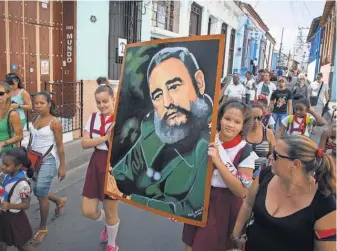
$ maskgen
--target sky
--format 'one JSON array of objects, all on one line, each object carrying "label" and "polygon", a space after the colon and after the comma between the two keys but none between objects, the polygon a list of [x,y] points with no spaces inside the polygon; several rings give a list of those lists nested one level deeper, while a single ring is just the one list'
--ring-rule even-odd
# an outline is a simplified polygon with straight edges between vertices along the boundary
[{"label": "sky", "polygon": [[[255,10],[259,15],[268,27],[269,31],[276,41],[276,48],[278,49],[281,41],[282,27],[284,28],[282,51],[283,53],[288,54],[290,49],[292,51],[298,32],[298,27],[306,27],[310,28],[311,23],[313,19],[322,15],[325,4],[326,1],[318,0],[314,1],[310,0],[287,0],[283,1],[275,0],[269,0],[255,1],[246,0],[245,2],[250,4],[253,8],[256,6]],[[309,30],[304,30],[305,34],[307,34]]]}]

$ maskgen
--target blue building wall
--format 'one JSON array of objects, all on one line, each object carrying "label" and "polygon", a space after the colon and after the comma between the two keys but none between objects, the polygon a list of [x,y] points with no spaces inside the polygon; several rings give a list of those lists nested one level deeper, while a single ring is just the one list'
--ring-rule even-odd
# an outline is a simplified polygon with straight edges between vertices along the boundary
[{"label": "blue building wall", "polygon": [[235,41],[235,46],[233,68],[233,72],[240,72],[241,75],[241,67],[243,52],[244,36],[246,28],[247,23],[248,21],[248,17],[245,15],[241,15],[239,19],[239,24],[237,28],[236,36]]},{"label": "blue building wall", "polygon": [[276,51],[273,52],[272,61],[272,68],[271,66],[272,71],[275,71],[278,63],[278,59],[279,53]]},{"label": "blue building wall", "polygon": [[[77,1],[77,13],[81,13],[77,17],[77,56],[76,63],[77,79],[90,80],[96,79],[99,76],[108,76],[108,60],[109,38],[109,1],[105,0],[103,1]],[[91,15],[97,16],[97,21],[93,23],[89,20]]]},{"label": "blue building wall", "polygon": [[318,71],[319,73],[320,57],[320,51],[321,41],[322,29],[319,27],[311,41],[310,53],[309,55],[308,64],[316,60],[315,74],[315,76]]}]

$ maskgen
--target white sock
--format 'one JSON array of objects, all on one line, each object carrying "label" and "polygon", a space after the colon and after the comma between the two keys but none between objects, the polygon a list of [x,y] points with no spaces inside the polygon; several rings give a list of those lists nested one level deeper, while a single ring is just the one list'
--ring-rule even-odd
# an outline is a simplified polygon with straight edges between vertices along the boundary
[{"label": "white sock", "polygon": [[112,226],[111,226],[107,224],[106,224],[108,236],[108,245],[110,245],[114,247],[116,246],[116,239],[118,231],[119,225],[119,221],[118,223]]},{"label": "white sock", "polygon": [[105,221],[105,214],[104,210],[100,209],[101,215],[100,213],[100,217],[95,221]]}]

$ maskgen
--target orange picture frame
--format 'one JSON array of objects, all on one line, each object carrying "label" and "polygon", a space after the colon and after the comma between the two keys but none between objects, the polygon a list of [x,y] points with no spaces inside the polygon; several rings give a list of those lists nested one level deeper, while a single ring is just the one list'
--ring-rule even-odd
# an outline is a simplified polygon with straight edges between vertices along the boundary
[{"label": "orange picture frame", "polygon": [[[123,76],[127,53],[129,48],[151,45],[176,43],[183,42],[183,43],[195,41],[205,41],[214,40],[218,41],[218,48],[216,76],[215,81],[212,112],[210,135],[210,142],[214,141],[216,133],[217,117],[220,92],[220,86],[224,60],[225,34],[219,35],[195,36],[189,37],[182,37],[170,39],[152,40],[152,41],[128,44],[125,49],[123,62],[122,64],[118,91],[116,99],[115,112],[114,110],[115,117],[117,117],[117,113],[121,90],[120,86],[123,82]],[[106,195],[126,203],[167,218],[173,219],[188,224],[203,227],[206,225],[208,213],[211,185],[211,180],[213,172],[213,164],[210,158],[208,158],[207,172],[204,196],[204,202],[202,210],[202,220],[195,220],[162,211],[136,202],[131,200],[125,196],[121,196],[112,192],[111,180],[110,179],[112,175],[110,174],[111,168],[110,163],[114,134],[113,132],[109,144],[109,151],[106,172],[104,190]]]}]

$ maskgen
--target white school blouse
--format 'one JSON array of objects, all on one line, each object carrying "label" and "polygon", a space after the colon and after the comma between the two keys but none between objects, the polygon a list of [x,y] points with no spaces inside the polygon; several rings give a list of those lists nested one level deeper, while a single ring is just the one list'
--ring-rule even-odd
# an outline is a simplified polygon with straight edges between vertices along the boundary
[{"label": "white school blouse", "polygon": [[[216,137],[215,141],[218,147],[220,157],[222,161],[227,167],[231,173],[235,176],[237,173],[237,169],[233,164],[235,157],[238,153],[247,143],[244,139],[237,145],[232,148],[226,149],[224,149],[218,135],[216,135]],[[242,161],[238,164],[238,167],[250,168],[254,169],[255,167],[255,162],[258,158],[258,157],[254,151],[252,151],[249,156]],[[211,183],[212,186],[215,187],[223,188],[227,188],[227,186],[223,180],[217,168],[215,167],[212,178]]]}]

